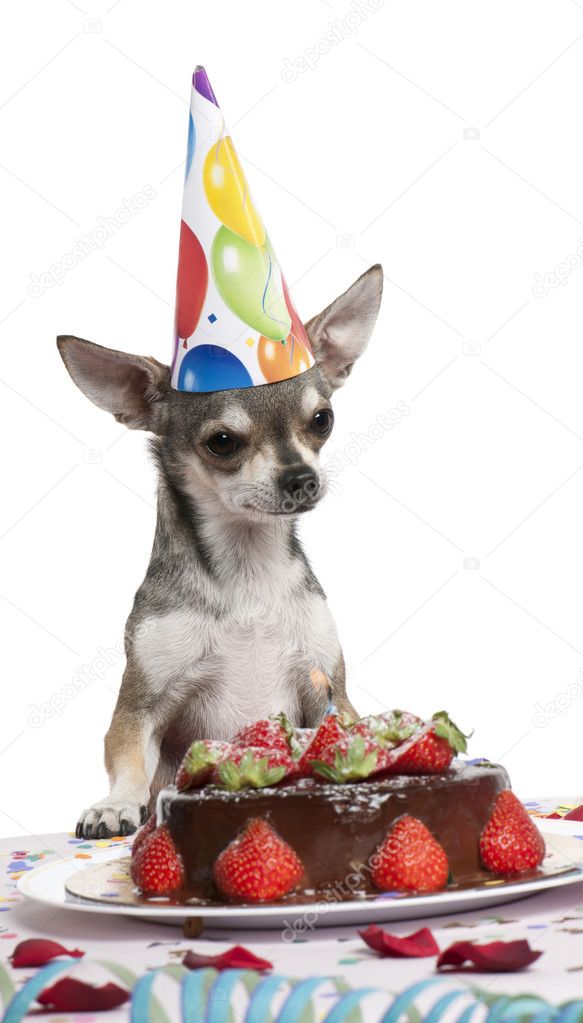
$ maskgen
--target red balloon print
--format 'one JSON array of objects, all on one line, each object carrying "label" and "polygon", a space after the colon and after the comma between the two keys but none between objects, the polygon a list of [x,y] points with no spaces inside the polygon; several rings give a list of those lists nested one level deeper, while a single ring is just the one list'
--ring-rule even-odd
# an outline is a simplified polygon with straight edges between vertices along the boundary
[{"label": "red balloon print", "polygon": [[300,319],[288,290],[284,276],[281,274],[282,287],[284,298],[291,320],[291,332],[296,339],[304,346],[311,355],[313,355],[313,351],[302,322]]},{"label": "red balloon print", "polygon": [[183,220],[181,226],[177,283],[176,312],[176,333],[179,338],[186,339],[192,335],[198,323],[206,295],[208,283],[208,267],[203,249],[197,237]]}]

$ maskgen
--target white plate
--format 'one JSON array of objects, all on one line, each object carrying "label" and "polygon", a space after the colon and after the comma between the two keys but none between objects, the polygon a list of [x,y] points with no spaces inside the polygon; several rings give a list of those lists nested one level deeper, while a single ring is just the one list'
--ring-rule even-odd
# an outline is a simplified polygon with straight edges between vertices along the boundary
[{"label": "white plate", "polygon": [[49,906],[81,912],[132,916],[149,921],[179,925],[189,917],[201,918],[207,926],[246,929],[293,928],[300,933],[307,927],[374,923],[426,917],[485,908],[516,900],[554,888],[583,882],[583,841],[556,833],[544,835],[553,864],[573,866],[573,870],[567,873],[493,887],[449,891],[427,896],[416,896],[335,903],[319,901],[312,903],[249,907],[218,906],[208,907],[167,906],[162,903],[158,909],[147,906],[125,906],[120,904],[93,902],[69,895],[65,890],[65,883],[75,871],[128,856],[128,847],[110,848],[94,853],[90,861],[81,862],[73,857],[59,860],[38,867],[22,876],[18,883],[19,890],[30,899]]}]

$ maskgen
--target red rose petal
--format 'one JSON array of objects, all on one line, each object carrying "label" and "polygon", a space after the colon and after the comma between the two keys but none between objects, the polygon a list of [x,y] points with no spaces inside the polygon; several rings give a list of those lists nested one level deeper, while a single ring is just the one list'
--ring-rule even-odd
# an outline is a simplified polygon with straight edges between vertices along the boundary
[{"label": "red rose petal", "polygon": [[357,932],[368,946],[382,956],[389,957],[425,957],[439,955],[439,948],[431,930],[425,927],[407,936],[399,937],[392,934],[373,924],[364,930]]},{"label": "red rose petal", "polygon": [[84,956],[84,952],[78,949],[68,950],[57,942],[49,939],[31,938],[21,942],[15,947],[12,957],[12,966],[16,968],[26,968],[43,966],[53,959],[60,956],[69,956],[77,958]]},{"label": "red rose petal", "polygon": [[583,821],[583,805],[580,805],[572,810],[564,816],[563,820],[579,821]]},{"label": "red rose petal", "polygon": [[201,955],[189,950],[185,955],[182,961],[183,965],[190,969],[212,967],[218,970],[231,969],[245,969],[261,971],[274,969],[272,963],[257,956],[249,950],[237,944],[225,952],[214,956]]},{"label": "red rose petal", "polygon": [[[454,943],[441,953],[437,962],[437,969],[447,966],[480,972],[508,972],[521,970],[533,963],[541,956],[542,952],[532,950],[528,942],[522,939],[513,941],[496,941],[486,944],[479,945],[469,941],[462,941]],[[470,962],[473,966],[462,967],[466,960]]]},{"label": "red rose petal", "polygon": [[113,983],[107,983],[98,987],[70,977],[65,977],[40,993],[37,997],[37,1001],[42,1005],[60,1012],[85,1012],[109,1010],[117,1007],[128,1001],[130,996],[129,992]]}]

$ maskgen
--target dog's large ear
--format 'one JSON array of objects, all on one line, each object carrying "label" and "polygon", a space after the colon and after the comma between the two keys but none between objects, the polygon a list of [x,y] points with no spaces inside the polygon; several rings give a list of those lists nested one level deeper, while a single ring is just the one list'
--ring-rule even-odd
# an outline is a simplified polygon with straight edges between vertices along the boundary
[{"label": "dog's large ear", "polygon": [[57,341],[59,352],[72,379],[84,394],[98,407],[109,412],[120,422],[132,429],[142,429],[160,433],[161,423],[161,400],[169,385],[169,369],[152,358],[141,357],[106,348],[74,336],[58,336]]},{"label": "dog's large ear", "polygon": [[355,281],[347,291],[336,299],[331,305],[306,324],[306,330],[313,347],[318,367],[333,390],[345,383],[354,363],[366,348],[376,321],[382,296],[383,282],[382,267],[377,263]]}]

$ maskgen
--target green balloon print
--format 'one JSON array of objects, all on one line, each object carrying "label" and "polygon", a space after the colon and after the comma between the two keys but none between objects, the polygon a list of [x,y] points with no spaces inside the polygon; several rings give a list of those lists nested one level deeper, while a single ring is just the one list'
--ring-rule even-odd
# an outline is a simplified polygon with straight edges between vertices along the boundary
[{"label": "green balloon print", "polygon": [[291,330],[291,320],[284,299],[279,268],[267,241],[264,247],[252,245],[223,225],[214,238],[211,251],[211,264],[213,277],[219,293],[230,310],[249,326],[255,329],[269,339],[283,341]]}]

